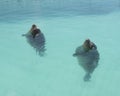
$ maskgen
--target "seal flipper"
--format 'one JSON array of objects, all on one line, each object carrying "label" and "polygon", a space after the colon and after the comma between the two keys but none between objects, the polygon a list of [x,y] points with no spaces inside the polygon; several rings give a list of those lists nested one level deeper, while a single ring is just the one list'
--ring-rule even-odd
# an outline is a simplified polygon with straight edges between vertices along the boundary
[{"label": "seal flipper", "polygon": [[91,76],[90,73],[86,73],[84,77],[84,81],[90,81]]},{"label": "seal flipper", "polygon": [[78,53],[74,53],[73,55],[74,57],[80,55]]}]

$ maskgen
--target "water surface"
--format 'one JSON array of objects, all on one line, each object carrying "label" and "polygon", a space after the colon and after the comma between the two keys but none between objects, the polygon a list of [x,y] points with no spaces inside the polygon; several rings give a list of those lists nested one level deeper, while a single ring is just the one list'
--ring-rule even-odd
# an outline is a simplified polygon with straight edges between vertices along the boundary
[{"label": "water surface", "polygon": [[[119,43],[120,39],[119,36],[120,26],[119,28],[120,23],[119,16],[120,18],[119,5],[119,0],[104,0],[104,2],[99,0],[89,0],[84,1],[78,0],[69,0],[65,1],[61,0],[15,0],[11,1],[7,0],[0,0],[0,27],[1,25],[0,31],[1,33],[0,38],[0,59],[0,96],[119,96],[120,94],[119,90],[120,86],[118,82],[120,80],[119,73],[120,68],[119,67],[119,58],[120,48]],[[84,82],[83,77],[85,73],[83,69],[79,66],[77,60],[72,55],[77,47],[83,43],[86,38],[90,38],[97,46],[100,53],[100,60],[99,65],[96,69],[92,75],[92,78],[90,82]],[[26,33],[30,28],[32,24],[36,24],[41,29],[44,34],[46,38],[46,47],[47,49],[45,57],[40,57],[31,46],[27,43],[25,38],[20,35]]]}]

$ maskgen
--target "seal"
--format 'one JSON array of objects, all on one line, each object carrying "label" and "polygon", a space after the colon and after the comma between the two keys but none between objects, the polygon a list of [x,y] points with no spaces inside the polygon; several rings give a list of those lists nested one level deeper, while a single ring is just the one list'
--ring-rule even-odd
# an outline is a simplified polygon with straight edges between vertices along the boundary
[{"label": "seal", "polygon": [[45,40],[46,42],[45,37],[44,35],[38,27],[37,29],[37,27],[34,23],[31,28],[26,34],[22,34],[22,36],[25,36],[27,40],[27,41],[36,51],[40,56],[44,56],[46,50],[45,47]]},{"label": "seal", "polygon": [[41,34],[38,34],[34,39],[32,35],[27,35],[26,37],[27,41],[36,51],[40,56],[44,56],[45,54],[46,49],[45,48],[45,38],[43,33],[39,33]]},{"label": "seal", "polygon": [[88,45],[86,44],[85,46],[85,41],[86,42],[85,40],[84,44],[76,48],[76,50],[74,54],[72,55],[75,57],[77,57],[78,62],[80,66],[84,69],[86,73],[84,77],[84,81],[89,81],[91,77],[91,75],[95,69],[98,65],[99,57],[99,53],[95,44],[94,43],[95,47],[96,48],[90,48],[90,47],[86,49],[85,47]]},{"label": "seal", "polygon": [[27,42],[36,50],[36,54],[37,52],[40,56],[44,56],[45,54],[46,49],[45,48],[45,41],[46,43],[44,35],[41,31],[41,33],[37,34],[34,39],[32,34],[24,34],[21,36],[25,36],[27,40]]}]

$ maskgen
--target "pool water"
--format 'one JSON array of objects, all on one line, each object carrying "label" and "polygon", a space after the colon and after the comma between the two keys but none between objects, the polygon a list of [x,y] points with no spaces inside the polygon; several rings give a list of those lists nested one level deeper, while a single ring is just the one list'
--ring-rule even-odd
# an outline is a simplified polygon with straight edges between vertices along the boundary
[{"label": "pool water", "polygon": [[[11,0],[13,1],[5,0],[0,0],[0,33],[1,31],[0,40],[0,74],[0,96],[120,96],[119,88],[120,89],[119,79],[120,80],[119,72],[120,68],[119,65],[120,61],[119,59],[120,47],[119,43],[120,39],[119,37],[120,33],[120,19],[119,4],[120,4],[118,0],[107,0],[103,1],[97,0],[87,0],[83,2],[82,0],[66,0],[68,1],[58,0]],[[90,38],[97,46],[98,50],[100,54],[100,59],[98,67],[94,71],[90,82],[84,82],[83,77],[85,73],[83,69],[79,65],[76,58],[71,55],[75,52],[76,47],[80,46],[86,38]],[[21,35],[28,32],[32,24],[36,24],[41,30],[44,34],[46,39],[46,53],[44,57],[40,57],[32,47],[26,42],[26,38],[22,37]]]}]

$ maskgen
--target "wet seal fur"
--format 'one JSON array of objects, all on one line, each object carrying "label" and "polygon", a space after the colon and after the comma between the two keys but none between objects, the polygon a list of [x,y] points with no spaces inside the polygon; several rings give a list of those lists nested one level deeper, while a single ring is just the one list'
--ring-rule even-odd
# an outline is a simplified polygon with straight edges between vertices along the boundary
[{"label": "wet seal fur", "polygon": [[27,41],[36,51],[40,56],[44,56],[45,54],[46,49],[45,48],[45,38],[43,33],[41,32],[39,33],[33,38],[34,35],[32,34],[25,34],[24,36],[26,37]]},{"label": "wet seal fur", "polygon": [[89,50],[90,51],[85,51],[83,47],[84,46],[78,46],[80,47],[76,48],[76,50],[74,54],[72,55],[75,57],[77,57],[79,65],[84,69],[86,73],[84,77],[84,81],[89,81],[91,77],[91,75],[95,69],[98,65],[99,57],[99,53],[97,49],[97,48]]}]

